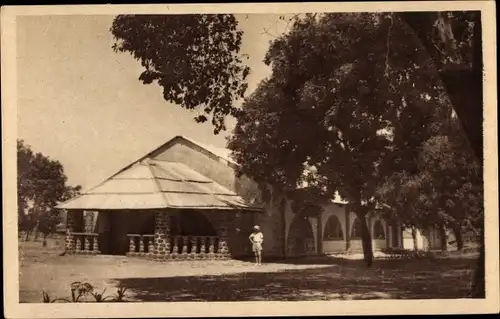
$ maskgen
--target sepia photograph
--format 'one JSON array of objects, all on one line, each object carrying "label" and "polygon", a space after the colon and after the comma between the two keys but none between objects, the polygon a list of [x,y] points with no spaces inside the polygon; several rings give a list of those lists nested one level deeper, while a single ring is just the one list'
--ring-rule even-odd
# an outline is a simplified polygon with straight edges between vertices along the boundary
[{"label": "sepia photograph", "polygon": [[[278,4],[201,6],[163,5],[132,8],[88,6],[51,6],[2,8],[2,79],[2,116],[4,198],[4,260],[12,260],[9,299],[16,307],[53,307],[44,317],[130,316],[133,312],[119,313],[119,309],[145,309],[138,316],[149,316],[148,307],[165,317],[169,305],[178,305],[192,316],[198,304],[260,302],[278,307],[274,302],[322,302],[326,312],[334,316],[338,304],[344,313],[365,312],[364,301],[379,300],[381,309],[391,307],[389,301],[436,301],[434,309],[447,302],[468,303],[479,313],[498,308],[498,227],[495,29],[493,7],[490,1],[472,1],[433,9],[417,3],[412,7],[396,2],[363,7],[329,4]],[[11,317],[42,315],[28,309]],[[104,304],[110,307],[89,314],[83,311]],[[254,306],[251,314],[277,314]],[[218,312],[197,314],[220,316],[234,312]],[[293,316],[295,307],[279,312]],[[493,307],[483,306],[493,298]]]}]

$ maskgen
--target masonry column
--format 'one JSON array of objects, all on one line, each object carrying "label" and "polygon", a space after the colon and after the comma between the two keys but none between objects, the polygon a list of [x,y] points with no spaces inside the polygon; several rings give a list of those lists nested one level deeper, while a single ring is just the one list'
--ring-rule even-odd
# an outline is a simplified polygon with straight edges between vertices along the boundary
[{"label": "masonry column", "polygon": [[154,241],[154,259],[159,261],[164,260],[168,260],[170,257],[170,240],[171,220],[170,215],[168,211],[158,211],[155,215],[155,234]]},{"label": "masonry column", "polygon": [[73,234],[75,223],[75,212],[72,210],[68,210],[67,212],[66,227],[65,248],[66,253],[70,253],[74,252],[75,248],[75,243]]},{"label": "masonry column", "polygon": [[346,251],[347,253],[350,249],[350,211],[349,204],[346,204],[345,207],[345,222],[346,224],[345,229]]},{"label": "masonry column", "polygon": [[403,233],[402,228],[400,223],[399,222],[397,226],[398,232],[397,231],[398,239],[398,248],[403,248],[403,239],[402,237]]},{"label": "masonry column", "polygon": [[229,220],[227,214],[222,213],[217,223],[217,232],[219,241],[217,253],[217,257],[221,259],[228,259],[230,258],[230,254],[229,249],[227,242],[227,230],[229,222]]},{"label": "masonry column", "polygon": [[322,216],[322,212],[318,214],[317,219],[317,254],[321,255],[322,253],[323,255],[323,235]]}]

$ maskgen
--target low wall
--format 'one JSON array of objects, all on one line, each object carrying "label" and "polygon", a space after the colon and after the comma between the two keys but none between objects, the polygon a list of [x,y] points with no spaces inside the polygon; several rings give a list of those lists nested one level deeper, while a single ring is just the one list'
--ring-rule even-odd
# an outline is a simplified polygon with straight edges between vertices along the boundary
[{"label": "low wall", "polygon": [[[362,252],[363,248],[362,247],[362,243],[361,239],[350,240],[350,251],[355,252]],[[387,245],[385,238],[384,240],[380,239],[382,240],[372,240],[372,247],[373,251],[379,251],[384,249],[388,246]]]},{"label": "low wall", "polygon": [[361,239],[351,239],[349,247],[350,247],[350,251],[361,252],[362,250],[362,243]]},{"label": "low wall", "polygon": [[381,239],[379,240],[373,240],[372,242],[372,246],[374,251],[381,250],[387,248],[387,241],[385,239]]},{"label": "low wall", "polygon": [[345,252],[346,248],[346,242],[343,240],[336,240],[332,241],[324,241],[322,242],[323,248],[323,253],[338,253]]}]

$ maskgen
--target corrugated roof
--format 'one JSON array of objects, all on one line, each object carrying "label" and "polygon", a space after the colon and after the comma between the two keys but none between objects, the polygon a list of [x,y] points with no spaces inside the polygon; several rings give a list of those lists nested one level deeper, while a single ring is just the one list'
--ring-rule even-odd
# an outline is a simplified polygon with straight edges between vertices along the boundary
[{"label": "corrugated roof", "polygon": [[59,205],[58,208],[67,209],[99,210],[112,209],[149,209],[172,208],[219,209],[245,209],[258,210],[258,208],[248,204],[239,196],[232,191],[193,170],[184,164],[146,159],[131,166],[108,179],[99,185],[77,197]]},{"label": "corrugated roof", "polygon": [[214,155],[232,164],[237,165],[239,164],[236,161],[232,159],[232,154],[231,150],[224,148],[216,147],[212,145],[209,145],[198,142],[184,136],[177,136],[177,138],[181,138],[194,144],[208,151]]}]

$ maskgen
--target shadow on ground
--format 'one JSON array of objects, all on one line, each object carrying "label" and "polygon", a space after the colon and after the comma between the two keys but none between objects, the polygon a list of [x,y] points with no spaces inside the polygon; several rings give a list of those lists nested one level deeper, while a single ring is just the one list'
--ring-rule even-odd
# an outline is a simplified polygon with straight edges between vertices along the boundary
[{"label": "shadow on ground", "polygon": [[[275,272],[252,272],[215,276],[193,276],[161,278],[127,278],[113,279],[114,285],[127,287],[131,301],[244,301],[273,300],[280,301],[389,299],[426,299],[467,298],[473,260],[468,259],[440,260],[427,259],[415,260],[377,260],[370,269],[365,268],[360,260],[326,259],[322,258],[317,261],[308,259],[302,261],[312,264],[331,262],[332,266],[310,269],[286,270]],[[301,260],[293,260],[295,264]]]}]

